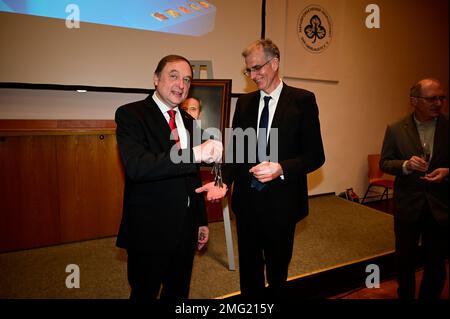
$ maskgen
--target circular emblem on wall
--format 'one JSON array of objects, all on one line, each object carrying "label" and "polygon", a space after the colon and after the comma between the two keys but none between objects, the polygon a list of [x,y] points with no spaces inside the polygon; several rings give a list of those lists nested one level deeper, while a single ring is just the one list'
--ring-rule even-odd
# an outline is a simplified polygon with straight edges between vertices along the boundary
[{"label": "circular emblem on wall", "polygon": [[320,53],[327,49],[331,43],[333,32],[332,20],[330,16],[323,7],[316,5],[309,5],[299,14],[297,26],[297,32],[299,40],[306,50],[312,53]]}]

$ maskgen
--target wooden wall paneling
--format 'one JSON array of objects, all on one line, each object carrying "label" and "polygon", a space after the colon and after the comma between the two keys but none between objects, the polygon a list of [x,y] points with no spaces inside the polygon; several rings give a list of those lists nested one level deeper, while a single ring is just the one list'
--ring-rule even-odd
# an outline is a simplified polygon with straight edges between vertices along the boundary
[{"label": "wooden wall paneling", "polygon": [[108,199],[102,203],[103,215],[102,224],[104,228],[104,234],[116,236],[118,231],[122,215],[123,194],[124,188],[124,172],[120,157],[120,156],[115,134],[109,134],[104,136],[103,143],[100,144],[104,158],[99,164],[104,174],[104,178],[103,185]]},{"label": "wooden wall paneling", "polygon": [[109,134],[95,134],[91,135],[70,135],[57,137],[57,166],[60,188],[61,240],[65,242],[116,235],[121,216],[123,185],[123,175],[119,160],[115,135]]},{"label": "wooden wall paneling", "polygon": [[[24,249],[80,240],[84,240],[117,235],[121,216],[124,184],[124,174],[115,137],[115,122],[108,120],[78,120],[74,121],[58,120],[0,120],[0,251]],[[212,222],[222,220],[222,210],[220,204],[207,203],[208,220]],[[204,182],[212,180],[209,167],[201,169]]]},{"label": "wooden wall paneling", "polygon": [[58,188],[58,182],[55,169],[56,161],[55,141],[53,136],[2,136],[0,140],[0,201],[1,205],[0,216],[0,251],[17,250],[49,245],[59,243],[60,239],[59,224]]},{"label": "wooden wall paneling", "polygon": [[20,131],[24,132],[29,131],[31,132],[39,130],[52,130],[57,129],[58,125],[58,120],[45,120],[15,119],[0,119],[0,131]]}]

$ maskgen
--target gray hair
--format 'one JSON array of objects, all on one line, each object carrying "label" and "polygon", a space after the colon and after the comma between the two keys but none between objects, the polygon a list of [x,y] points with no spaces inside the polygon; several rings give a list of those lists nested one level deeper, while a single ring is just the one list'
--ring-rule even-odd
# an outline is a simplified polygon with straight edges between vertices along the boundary
[{"label": "gray hair", "polygon": [[259,39],[252,43],[242,52],[242,56],[245,58],[249,55],[256,49],[260,47],[264,50],[265,57],[268,59],[276,57],[279,61],[280,59],[280,51],[278,47],[269,39]]}]

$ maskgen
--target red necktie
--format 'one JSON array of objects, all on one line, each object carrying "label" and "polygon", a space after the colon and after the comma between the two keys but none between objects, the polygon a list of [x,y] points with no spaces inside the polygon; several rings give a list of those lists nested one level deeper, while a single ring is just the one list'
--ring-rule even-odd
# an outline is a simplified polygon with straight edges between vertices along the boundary
[{"label": "red necktie", "polygon": [[175,119],[176,111],[175,111],[171,109],[168,112],[170,118],[169,121],[169,126],[173,135],[175,141],[178,146],[179,146],[180,143]]}]

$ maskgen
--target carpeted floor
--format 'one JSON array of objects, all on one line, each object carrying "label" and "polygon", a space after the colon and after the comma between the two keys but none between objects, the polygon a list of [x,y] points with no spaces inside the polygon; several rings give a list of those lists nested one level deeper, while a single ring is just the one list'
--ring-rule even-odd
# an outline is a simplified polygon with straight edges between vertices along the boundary
[{"label": "carpeted floor", "polygon": [[[115,238],[105,238],[96,240],[8,253],[0,254],[0,298],[129,298],[129,289],[126,276],[126,252],[115,247]],[[310,215],[297,225],[296,237],[293,256],[290,266],[289,274],[290,278],[296,278],[372,257],[390,253],[394,250],[393,220],[391,215],[330,195],[310,198]],[[232,272],[228,269],[223,222],[210,223],[210,241],[206,251],[195,256],[190,297],[195,299],[214,298],[236,294],[239,290],[238,267],[238,257],[235,258],[237,270]],[[77,264],[80,270],[80,288],[67,289],[65,280],[70,274],[66,272],[66,265]],[[234,223],[232,223],[235,256],[237,256],[237,242]]]}]

